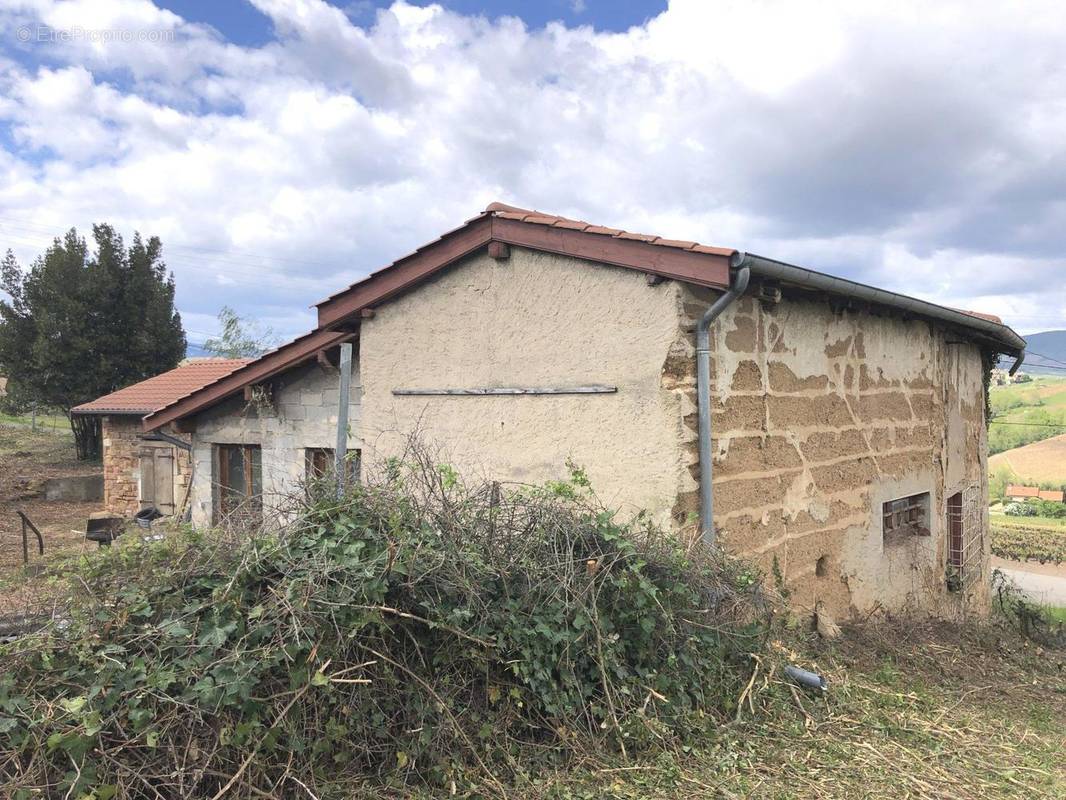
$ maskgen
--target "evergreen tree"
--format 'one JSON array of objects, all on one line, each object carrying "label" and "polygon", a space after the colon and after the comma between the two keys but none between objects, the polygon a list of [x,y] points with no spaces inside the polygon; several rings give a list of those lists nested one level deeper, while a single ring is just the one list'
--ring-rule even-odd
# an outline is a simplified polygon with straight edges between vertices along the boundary
[{"label": "evergreen tree", "polygon": [[[109,225],[93,225],[94,254],[90,257],[85,240],[72,229],[35,261],[24,275],[10,251],[0,265],[0,287],[10,298],[0,301],[0,362],[9,378],[8,388],[16,402],[55,406],[68,412],[74,406],[176,366],[185,353],[186,341],[180,318],[174,307],[174,283],[161,258],[162,243],[154,236],[145,244],[137,234],[127,251],[119,234]],[[70,416],[79,458],[99,457],[100,439],[98,418]]]}]

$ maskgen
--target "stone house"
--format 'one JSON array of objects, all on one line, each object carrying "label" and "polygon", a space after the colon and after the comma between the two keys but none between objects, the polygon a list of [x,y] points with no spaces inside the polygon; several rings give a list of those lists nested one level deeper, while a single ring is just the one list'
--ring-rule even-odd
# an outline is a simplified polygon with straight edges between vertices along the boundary
[{"label": "stone house", "polygon": [[170,404],[246,363],[247,359],[188,359],[176,368],[73,408],[71,414],[99,416],[101,420],[105,510],[124,516],[132,516],[144,508],[155,507],[167,515],[180,514],[187,505],[191,473],[190,445],[188,437],[175,433],[170,425],[149,433],[143,429],[142,418]]},{"label": "stone house", "polygon": [[315,330],[145,416],[146,432],[172,426],[190,436],[193,456],[192,517],[197,524],[212,525],[241,503],[272,510],[297,482],[332,459],[340,393],[337,351],[343,342],[356,348],[347,408],[349,463],[374,463],[400,452],[414,430],[467,474],[500,481],[537,482],[564,475],[568,458],[585,468],[601,501],[627,515],[642,509],[683,536],[705,536],[780,577],[796,605],[810,608],[819,599],[839,615],[912,605],[942,613],[988,605],[986,385],[997,356],[1024,357],[1024,341],[996,318],[947,308],[734,250],[632,233],[494,203],[467,223],[318,304]]}]

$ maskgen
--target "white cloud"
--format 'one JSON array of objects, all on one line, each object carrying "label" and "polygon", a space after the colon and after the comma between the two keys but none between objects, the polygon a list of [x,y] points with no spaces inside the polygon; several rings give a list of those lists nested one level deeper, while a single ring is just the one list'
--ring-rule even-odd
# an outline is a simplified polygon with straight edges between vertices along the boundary
[{"label": "white cloud", "polygon": [[1066,88],[1060,56],[1066,9],[1050,1],[1029,3],[1024,16],[1001,4],[714,2],[679,0],[647,24],[619,34],[552,24],[531,32],[515,17],[490,21],[400,2],[374,16],[344,12],[317,0],[254,0],[278,32],[276,40],[257,48],[240,47],[145,0],[34,0],[0,8],[0,31],[37,23],[58,28],[167,30],[171,42],[0,43],[0,147],[0,247],[11,245],[26,262],[64,228],[103,220],[160,236],[178,281],[181,310],[202,330],[222,303],[265,318],[283,333],[298,333],[313,319],[306,306],[454,226],[494,198],[662,235],[734,246],[958,305],[1000,312],[1024,331],[1065,325],[1066,292],[1055,279],[1066,244]]}]

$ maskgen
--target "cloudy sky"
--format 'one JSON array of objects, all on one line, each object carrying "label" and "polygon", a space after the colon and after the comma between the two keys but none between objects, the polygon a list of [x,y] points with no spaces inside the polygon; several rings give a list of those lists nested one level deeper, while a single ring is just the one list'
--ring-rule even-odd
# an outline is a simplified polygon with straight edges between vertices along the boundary
[{"label": "cloudy sky", "polygon": [[162,238],[191,342],[215,333],[215,313],[226,303],[290,336],[312,327],[310,304],[458,224],[494,199],[638,231],[743,249],[953,305],[999,313],[1023,333],[1066,326],[1066,7],[1063,3],[805,3],[623,0],[447,1],[440,4],[285,0],[0,0],[0,249],[12,248],[25,265],[63,230],[102,221]]}]

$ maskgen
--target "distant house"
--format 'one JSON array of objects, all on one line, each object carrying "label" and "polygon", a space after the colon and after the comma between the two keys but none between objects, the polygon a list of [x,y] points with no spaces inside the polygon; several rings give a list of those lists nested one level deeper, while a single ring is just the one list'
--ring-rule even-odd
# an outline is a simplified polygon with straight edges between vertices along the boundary
[{"label": "distant house", "polygon": [[167,515],[180,512],[187,501],[192,473],[189,440],[169,428],[147,433],[142,428],[142,418],[161,409],[227,375],[247,362],[242,359],[190,359],[174,369],[73,408],[72,414],[100,416],[102,423],[105,510],[128,517],[145,508],[155,507]]},{"label": "distant house", "polygon": [[1042,490],[1037,487],[1026,486],[1022,485],[1008,485],[1006,492],[1007,499],[1020,502],[1031,499],[1037,499],[1055,502],[1066,502],[1066,493],[1060,490]]},{"label": "distant house", "polygon": [[1038,487],[1031,487],[1020,485],[1008,485],[1006,492],[1006,499],[1014,501],[1022,501],[1030,499],[1038,499],[1040,491]]}]

